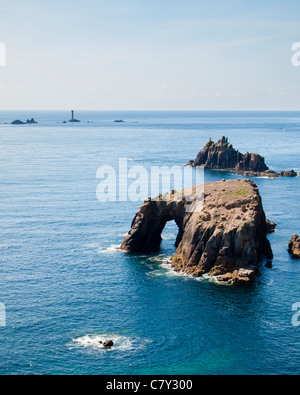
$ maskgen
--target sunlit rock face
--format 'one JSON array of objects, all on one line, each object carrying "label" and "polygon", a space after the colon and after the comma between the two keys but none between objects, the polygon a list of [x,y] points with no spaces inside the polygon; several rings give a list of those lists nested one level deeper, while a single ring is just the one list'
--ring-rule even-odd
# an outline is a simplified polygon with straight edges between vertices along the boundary
[{"label": "sunlit rock face", "polygon": [[[217,276],[218,280],[232,284],[248,282],[256,277],[260,260],[263,255],[272,260],[273,256],[267,236],[267,225],[260,195],[257,187],[251,180],[230,180],[205,184],[204,204],[202,209],[198,210],[199,199],[193,193],[192,188],[171,195],[167,194],[156,199],[145,201],[133,220],[131,230],[122,243],[121,249],[130,252],[154,252],[158,250],[161,242],[161,234],[167,222],[174,219],[179,228],[176,244],[177,249],[172,259],[172,263],[174,270],[197,276],[208,274]],[[193,196],[195,201],[190,202]]]},{"label": "sunlit rock face", "polygon": [[219,170],[232,170],[241,172],[245,171],[256,172],[264,172],[269,170],[265,163],[264,158],[258,154],[252,153],[241,154],[239,151],[235,150],[226,137],[222,137],[216,144],[210,139],[203,149],[199,153],[195,161],[191,161],[187,164],[194,167],[203,166],[208,169]]}]

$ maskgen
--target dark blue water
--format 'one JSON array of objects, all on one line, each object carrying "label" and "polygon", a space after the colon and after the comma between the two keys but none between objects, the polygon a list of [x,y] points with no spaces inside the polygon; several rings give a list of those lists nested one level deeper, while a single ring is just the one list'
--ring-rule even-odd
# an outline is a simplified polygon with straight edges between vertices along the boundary
[{"label": "dark blue water", "polygon": [[[229,287],[174,274],[165,261],[175,250],[176,225],[170,223],[166,228],[160,254],[152,256],[132,256],[118,251],[115,247],[120,245],[140,204],[135,202],[99,202],[96,197],[96,170],[103,165],[118,166],[118,158],[129,158],[132,165],[183,165],[193,159],[209,138],[218,139],[224,134],[236,148],[243,152],[257,152],[264,156],[268,165],[275,170],[300,170],[300,113],[190,112],[79,112],[75,115],[84,122],[72,125],[60,123],[70,118],[69,112],[1,112],[0,117],[0,220],[0,302],[6,305],[7,326],[0,329],[0,374],[300,374],[300,327],[292,326],[292,305],[300,300],[300,263],[292,260],[287,252],[287,244],[293,233],[300,233],[299,194],[300,178],[256,179],[268,218],[278,223],[278,232],[269,236],[275,256],[273,269],[261,268],[261,275],[253,285],[245,287]],[[2,124],[18,118],[25,120],[33,116],[39,121],[38,125],[13,126]],[[237,177],[230,173],[206,172],[206,181]],[[116,347],[106,352],[97,342],[108,338],[115,340]],[[112,123],[116,119],[125,119],[125,124]]]}]

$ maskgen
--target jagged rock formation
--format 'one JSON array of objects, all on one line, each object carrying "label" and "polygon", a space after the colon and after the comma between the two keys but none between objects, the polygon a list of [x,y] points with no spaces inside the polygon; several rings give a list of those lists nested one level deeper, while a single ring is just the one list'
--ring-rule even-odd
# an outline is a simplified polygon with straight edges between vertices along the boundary
[{"label": "jagged rock formation", "polygon": [[35,121],[34,118],[30,118],[32,119],[27,119],[26,124],[36,124],[39,123]]},{"label": "jagged rock formation", "polygon": [[280,176],[289,177],[297,177],[298,175],[298,173],[293,170],[289,170],[291,171],[282,171],[280,174]]},{"label": "jagged rock formation", "polygon": [[131,230],[124,240],[121,249],[130,252],[153,252],[158,250],[161,242],[161,234],[167,221],[175,220],[179,230],[176,242],[177,250],[172,259],[173,269],[196,276],[201,276],[207,273],[217,276],[219,280],[232,284],[237,283],[245,283],[256,277],[261,256],[265,255],[269,259],[274,258],[267,236],[267,225],[260,195],[257,187],[251,180],[232,180],[205,184],[204,206],[202,210],[197,210],[198,201],[192,188],[174,194],[161,196],[156,201],[148,200],[143,204],[133,220]]},{"label": "jagged rock formation", "polygon": [[289,253],[291,254],[293,259],[300,259],[300,238],[298,235],[294,234],[292,237],[292,238],[288,245],[289,249]]},{"label": "jagged rock formation", "polygon": [[32,119],[28,119],[26,120],[28,121],[24,122],[20,120],[14,120],[12,123],[11,121],[11,125],[20,125],[31,124],[35,124],[39,123],[35,121],[34,118],[30,118]]},{"label": "jagged rock formation", "polygon": [[210,139],[203,149],[199,153],[195,161],[191,161],[187,164],[194,167],[203,166],[208,169],[221,170],[232,170],[240,172],[248,171],[249,172],[262,173],[268,171],[269,169],[266,165],[263,157],[254,153],[247,153],[244,155],[234,149],[232,145],[229,143],[227,138],[223,136],[216,144]]}]

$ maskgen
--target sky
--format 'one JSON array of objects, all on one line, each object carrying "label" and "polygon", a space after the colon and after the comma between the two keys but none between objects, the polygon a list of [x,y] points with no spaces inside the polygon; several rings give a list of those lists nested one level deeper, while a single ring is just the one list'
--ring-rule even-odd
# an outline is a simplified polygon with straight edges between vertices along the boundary
[{"label": "sky", "polygon": [[65,110],[73,108],[77,110],[300,110],[300,68],[292,65],[292,44],[300,41],[300,0],[248,0],[50,0],[0,0],[0,42],[6,46],[6,67],[0,67],[0,110]]}]

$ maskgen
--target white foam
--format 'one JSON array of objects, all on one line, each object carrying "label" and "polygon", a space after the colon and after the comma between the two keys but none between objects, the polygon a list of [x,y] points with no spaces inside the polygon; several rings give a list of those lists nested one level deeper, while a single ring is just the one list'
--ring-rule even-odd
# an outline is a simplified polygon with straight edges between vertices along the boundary
[{"label": "white foam", "polygon": [[158,263],[158,264],[152,266],[152,271],[148,274],[151,276],[160,276],[179,277],[193,277],[183,272],[178,272],[173,269],[172,264],[172,257],[168,257],[160,255],[158,256],[149,258],[148,261]]},{"label": "white foam", "polygon": [[167,235],[163,235],[162,238],[164,240],[176,240],[176,237],[178,237],[174,234],[165,234]]},{"label": "white foam", "polygon": [[[72,340],[72,344],[68,344],[70,348],[77,348],[98,351],[103,352],[120,351],[124,352],[128,351],[133,350],[145,349],[147,344],[151,341],[147,340],[142,341],[142,340],[138,338],[132,338],[125,336],[114,334],[102,333],[104,334],[91,335],[87,335],[73,339]],[[103,342],[108,340],[112,340],[114,342],[114,346],[110,348],[103,347]]]},{"label": "white foam", "polygon": [[191,279],[198,281],[207,281],[215,284],[224,285],[228,285],[223,282],[218,280],[218,276],[212,276],[208,274],[204,274],[204,275],[200,277],[196,277],[190,274],[179,271],[175,271],[172,265],[172,257],[168,257],[160,255],[158,256],[149,258],[148,260],[154,262],[158,262],[157,266],[151,268],[153,269],[149,275],[152,276],[158,276],[179,277]]},{"label": "white foam", "polygon": [[120,247],[120,245],[112,245],[108,247],[106,247],[98,248],[98,253],[101,254],[110,254],[122,251]]}]

